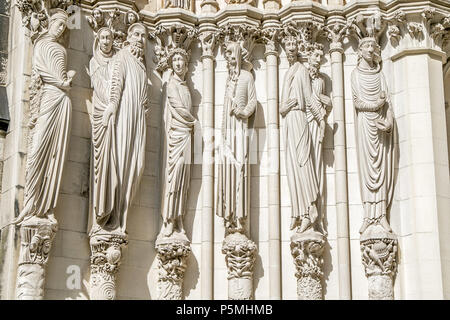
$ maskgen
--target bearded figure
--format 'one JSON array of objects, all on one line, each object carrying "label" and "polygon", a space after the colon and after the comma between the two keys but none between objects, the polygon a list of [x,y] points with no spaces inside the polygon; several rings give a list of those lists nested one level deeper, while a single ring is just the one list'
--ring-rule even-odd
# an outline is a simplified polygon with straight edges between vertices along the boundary
[{"label": "bearded figure", "polygon": [[370,225],[379,224],[388,232],[392,232],[387,219],[387,214],[392,202],[394,183],[394,155],[395,125],[394,116],[389,96],[388,89],[385,78],[381,70],[380,48],[374,37],[366,37],[360,41],[358,52],[358,64],[351,76],[352,91],[355,110],[355,129],[357,149],[360,189],[364,210],[364,218],[360,233],[364,232]]},{"label": "bearded figure", "polygon": [[192,136],[194,125],[196,120],[191,113],[192,103],[190,91],[185,81],[185,77],[187,72],[188,54],[184,49],[174,49],[170,54],[168,63],[172,68],[167,87],[167,96],[165,106],[165,125],[167,141],[166,150],[167,150],[165,180],[165,188],[162,213],[163,219],[163,226],[161,234],[166,237],[170,237],[175,231],[185,236],[185,231],[183,225],[183,218],[185,213],[190,179],[192,156]]},{"label": "bearded figure", "polygon": [[[110,99],[107,107],[104,111],[102,117],[103,128],[114,127],[115,141],[115,149],[117,180],[117,191],[114,195],[114,201],[96,218],[102,220],[101,226],[110,232],[121,234],[125,234],[128,211],[139,184],[144,169],[146,134],[146,117],[148,82],[144,58],[145,54],[147,32],[144,24],[136,23],[129,27],[127,40],[121,50],[115,55],[111,73]],[[107,190],[110,195],[113,190]],[[112,206],[112,211],[108,212]]]},{"label": "bearded figure", "polygon": [[284,40],[286,51],[290,66],[285,76],[283,86],[280,113],[284,119],[283,135],[286,153],[286,168],[292,206],[291,222],[290,229],[301,233],[307,230],[315,228],[320,222],[317,206],[317,202],[319,198],[319,183],[316,173],[313,154],[314,154],[313,143],[308,121],[308,115],[312,110],[312,95],[311,80],[308,69],[298,60],[298,43],[296,37],[290,36]]},{"label": "bearded figure", "polygon": [[228,75],[226,84],[222,125],[222,143],[220,147],[220,163],[218,168],[217,201],[217,215],[225,220],[225,226],[228,233],[235,232],[244,232],[245,224],[250,208],[250,176],[249,153],[249,130],[248,125],[249,119],[255,111],[257,103],[253,75],[242,67],[248,64],[243,59],[241,44],[237,42],[230,42],[226,45],[225,56],[227,61]]}]

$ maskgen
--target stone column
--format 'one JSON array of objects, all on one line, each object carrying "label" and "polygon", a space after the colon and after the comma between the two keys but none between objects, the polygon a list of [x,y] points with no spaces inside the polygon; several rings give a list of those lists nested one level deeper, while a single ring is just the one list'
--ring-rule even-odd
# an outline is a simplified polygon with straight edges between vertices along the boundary
[{"label": "stone column", "polygon": [[214,52],[216,41],[215,28],[212,23],[203,23],[200,27],[200,36],[202,48],[203,83],[202,102],[203,138],[202,187],[202,231],[201,260],[200,273],[202,276],[201,287],[201,295],[202,299],[209,300],[213,300],[214,262]]},{"label": "stone column", "polygon": [[299,300],[322,300],[323,298],[322,280],[323,274],[323,252],[326,239],[322,234],[311,230],[303,233],[299,233],[295,232],[291,237],[291,253],[294,259],[294,263],[297,271],[296,275],[297,281],[297,294]]},{"label": "stone column", "polygon": [[116,296],[116,275],[119,269],[120,262],[123,248],[127,245],[127,236],[117,234],[105,233],[103,234],[96,234],[90,237],[91,257],[90,295],[90,300],[115,300]]},{"label": "stone column", "polygon": [[266,71],[267,87],[267,129],[268,143],[269,165],[268,172],[269,232],[269,285],[270,299],[280,300],[282,296],[281,283],[281,246],[280,185],[280,140],[279,117],[278,92],[279,85],[278,80],[278,52],[277,47],[278,24],[277,20],[271,19],[264,22],[263,36],[265,44]]},{"label": "stone column", "polygon": [[58,228],[56,220],[50,220],[46,218],[41,218],[34,216],[22,224],[20,228],[21,242],[21,246],[17,274],[17,283],[16,296],[18,300],[42,300],[44,296],[45,276],[45,272],[53,239]]},{"label": "stone column", "polygon": [[343,23],[330,18],[327,28],[329,41],[331,39],[329,52],[331,60],[332,92],[333,104],[334,136],[335,174],[335,188],[337,223],[338,271],[339,277],[339,297],[343,300],[351,300],[351,289],[350,245],[348,203],[347,163],[346,144],[345,109],[344,84],[343,50],[342,41],[347,29]]}]

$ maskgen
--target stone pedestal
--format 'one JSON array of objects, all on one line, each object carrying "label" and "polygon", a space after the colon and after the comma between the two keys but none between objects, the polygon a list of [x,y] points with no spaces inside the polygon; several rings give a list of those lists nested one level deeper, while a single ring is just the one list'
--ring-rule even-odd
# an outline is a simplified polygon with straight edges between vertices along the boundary
[{"label": "stone pedestal", "polygon": [[53,239],[58,228],[57,220],[46,218],[41,218],[34,216],[23,222],[20,228],[21,240],[21,248],[18,266],[17,277],[17,282],[16,297],[20,300],[42,300],[44,296],[45,276],[45,271],[51,248]]},{"label": "stone pedestal", "polygon": [[397,251],[398,241],[396,235],[387,231],[380,225],[370,225],[361,236],[360,240],[362,257],[362,261],[368,281],[369,300],[393,300],[394,296],[393,287],[395,276],[397,269]]},{"label": "stone pedestal", "polygon": [[127,234],[106,234],[96,234],[90,237],[91,255],[91,266],[90,289],[90,296],[91,300],[114,300],[116,297],[116,287],[115,289],[116,274],[118,271],[123,248],[127,245]]},{"label": "stone pedestal", "polygon": [[158,300],[183,300],[183,284],[184,276],[187,265],[187,259],[191,251],[190,243],[185,234],[178,234],[174,233],[169,237],[158,238],[155,245],[158,256],[158,267],[159,271],[158,288]]},{"label": "stone pedestal", "polygon": [[253,300],[253,270],[257,249],[256,244],[245,235],[239,232],[235,232],[228,235],[224,240],[222,246],[222,253],[225,254],[226,263],[228,270],[228,294],[229,300]]},{"label": "stone pedestal", "polygon": [[309,230],[302,233],[294,233],[291,237],[291,253],[293,257],[297,272],[296,274],[297,280],[297,292],[299,300],[323,300],[322,283],[323,273],[322,269],[323,265],[323,253],[325,241],[325,237],[320,233],[312,230]]}]

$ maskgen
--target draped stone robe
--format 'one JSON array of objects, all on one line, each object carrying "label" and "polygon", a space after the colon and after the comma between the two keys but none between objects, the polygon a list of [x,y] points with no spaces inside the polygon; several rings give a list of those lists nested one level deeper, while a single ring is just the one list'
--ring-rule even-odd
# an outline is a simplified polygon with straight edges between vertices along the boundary
[{"label": "draped stone robe", "polygon": [[103,126],[103,116],[109,105],[110,97],[111,74],[112,58],[102,56],[101,52],[97,51],[94,55],[90,62],[90,68],[89,72],[93,89],[91,125],[92,125],[92,141],[93,157],[92,161],[93,179],[91,186],[92,204],[92,208],[94,215],[92,232],[96,232],[100,230],[109,230],[118,227],[113,223],[111,226],[110,222],[118,221],[113,217],[121,214],[118,212],[117,193],[118,181],[117,166],[116,141],[116,135],[113,116],[110,118],[107,127]]},{"label": "draped stone robe", "polygon": [[[192,105],[191,95],[188,87],[185,82],[173,74],[169,80],[167,88],[167,97],[165,115],[167,143],[167,147],[165,182],[165,193],[163,207],[163,222],[168,223],[177,221],[181,222],[185,212],[185,207],[188,194],[192,156],[191,139],[195,120],[186,119],[185,113],[190,114]],[[183,229],[178,231],[184,232]]]},{"label": "draped stone robe", "polygon": [[144,168],[146,136],[146,125],[145,114],[147,103],[147,77],[145,65],[129,51],[129,47],[125,47],[115,55],[113,67],[111,89],[111,104],[116,107],[116,117],[115,122],[118,186],[118,210],[116,216],[111,216],[109,224],[112,227],[119,228],[117,231],[124,233],[126,229],[126,221],[128,211],[139,184]]},{"label": "draped stone robe", "polygon": [[312,96],[311,82],[308,71],[300,62],[295,62],[288,70],[284,80],[282,98],[282,104],[285,105],[289,99],[295,99],[297,103],[285,116],[285,121],[283,129],[284,144],[286,155],[286,169],[292,207],[292,218],[301,218],[308,217],[313,224],[317,219],[317,211],[310,211],[311,206],[315,203],[319,195],[319,184],[316,175],[314,163],[312,155],[313,151],[312,140],[306,113],[311,103],[311,94]]},{"label": "draped stone robe", "polygon": [[[385,78],[379,66],[373,70],[367,70],[357,67],[352,73],[351,77],[352,91],[355,110],[355,129],[360,188],[361,195],[367,218],[369,223],[379,222],[382,217],[386,215],[387,210],[391,204],[393,193],[394,171],[394,153],[395,125],[393,113],[391,108],[388,89]],[[390,132],[384,132],[378,129],[375,123],[377,119],[387,119],[392,125]],[[385,105],[375,111],[374,107],[383,90],[387,97]]]},{"label": "draped stone robe", "polygon": [[67,56],[65,48],[47,34],[37,40],[34,48],[33,61],[33,73],[41,87],[37,95],[33,98],[31,108],[32,113],[37,114],[37,120],[31,132],[32,138],[27,159],[26,182],[24,206],[21,216],[34,216],[44,217],[56,207],[63,168],[68,146],[70,132],[72,105],[66,91],[61,89],[63,82],[67,80],[66,64]]},{"label": "draped stone robe", "polygon": [[[241,70],[239,75],[236,80],[230,77],[227,80],[222,123],[222,142],[220,159],[221,161],[218,168],[217,203],[217,215],[225,220],[226,227],[241,229],[248,215],[250,208],[250,179],[248,119],[254,113],[257,104],[254,80],[252,74],[246,70]],[[234,102],[239,109],[243,110],[248,117],[244,119],[237,118],[235,114],[231,115],[230,114]]]}]

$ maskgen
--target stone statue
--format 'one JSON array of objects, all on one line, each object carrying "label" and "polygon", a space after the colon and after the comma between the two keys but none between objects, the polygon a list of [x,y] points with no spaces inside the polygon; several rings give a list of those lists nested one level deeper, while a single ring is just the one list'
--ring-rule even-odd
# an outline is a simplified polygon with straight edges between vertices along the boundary
[{"label": "stone statue", "polygon": [[30,127],[25,186],[24,207],[19,216],[12,224],[21,225],[21,251],[19,262],[16,294],[18,299],[42,299],[45,276],[45,269],[52,243],[58,225],[54,215],[54,210],[57,203],[64,164],[67,152],[71,122],[72,105],[67,93],[71,86],[75,71],[66,71],[67,57],[66,49],[58,41],[65,31],[68,18],[67,12],[62,9],[52,9],[50,12],[48,28],[37,37],[34,46],[30,92]]},{"label": "stone statue", "polygon": [[312,153],[317,181],[319,186],[319,197],[316,203],[319,215],[319,219],[318,223],[322,229],[323,210],[324,174],[323,159],[322,155],[323,141],[325,132],[326,118],[331,108],[331,99],[325,95],[325,81],[320,75],[319,71],[323,54],[323,45],[316,43],[312,47],[308,59],[308,68],[311,81],[311,85],[312,89],[311,94],[311,101],[310,105],[306,107],[306,115],[308,122],[312,145]]},{"label": "stone statue", "polygon": [[94,217],[92,229],[92,233],[95,233],[102,229],[106,231],[113,230],[118,226],[114,224],[119,214],[117,204],[117,195],[119,180],[117,169],[116,134],[114,119],[110,118],[106,125],[103,124],[103,116],[109,105],[110,101],[110,88],[112,68],[112,58],[114,53],[113,46],[113,33],[111,29],[104,27],[97,31],[97,35],[94,42],[93,57],[90,62],[89,74],[93,88],[92,109],[91,123],[92,127],[93,167],[93,179],[91,188],[92,196],[92,209]]},{"label": "stone statue", "polygon": [[192,9],[191,8],[191,0],[165,0],[164,3],[164,8],[180,8],[188,10]]},{"label": "stone statue", "polygon": [[298,39],[292,35],[284,39],[286,52],[289,60],[290,66],[285,76],[283,86],[280,113],[285,120],[283,132],[286,154],[286,168],[292,206],[291,226],[291,230],[298,228],[297,232],[301,233],[313,228],[316,223],[320,223],[317,202],[320,196],[319,191],[319,182],[316,176],[315,165],[313,155],[314,149],[312,137],[309,127],[308,120],[308,110],[312,110],[312,95],[311,81],[308,70],[303,64],[298,61]]},{"label": "stone statue", "polygon": [[118,52],[113,62],[109,105],[103,114],[102,121],[103,126],[107,127],[110,123],[115,123],[116,138],[117,172],[119,178],[117,202],[117,209],[114,214],[109,217],[108,226],[109,230],[125,234],[126,228],[126,222],[129,208],[140,181],[144,167],[146,135],[146,126],[145,115],[147,108],[147,86],[148,82],[144,60],[145,54],[147,32],[144,24],[136,23],[129,27],[127,40],[123,49]]},{"label": "stone statue", "polygon": [[162,212],[163,218],[163,227],[161,232],[163,236],[167,237],[171,236],[174,232],[185,234],[183,226],[183,218],[185,213],[189,187],[192,156],[191,140],[194,126],[196,119],[192,116],[191,111],[192,104],[190,92],[185,80],[185,76],[187,71],[188,53],[183,49],[178,48],[173,50],[169,56],[169,65],[171,65],[173,71],[168,81],[167,88],[167,100],[165,106],[165,122],[167,142],[166,145],[167,151],[165,181],[165,193]]},{"label": "stone statue", "polygon": [[91,16],[87,16],[86,18],[89,24],[94,31],[96,31],[105,26],[105,19],[103,13],[99,8],[95,8],[94,10],[93,8],[92,14]]},{"label": "stone statue", "polygon": [[93,217],[90,233],[91,259],[90,298],[94,300],[115,300],[115,275],[119,268],[122,248],[127,245],[126,221],[129,209],[144,169],[146,134],[146,126],[145,115],[147,107],[147,98],[148,82],[144,58],[147,34],[146,27],[139,23],[132,24],[128,29],[128,35],[123,48],[115,54],[114,41],[122,37],[110,22],[118,17],[112,15],[108,27],[101,28],[97,31],[94,46],[94,55],[91,60],[89,73],[94,90],[91,117],[93,150],[91,196]]},{"label": "stone statue", "polygon": [[32,88],[39,89],[31,91],[31,118],[30,122],[31,134],[31,142],[27,162],[26,182],[24,208],[14,223],[20,224],[33,217],[46,218],[54,220],[54,210],[56,206],[70,131],[72,105],[67,93],[71,86],[75,71],[66,71],[67,56],[66,49],[57,41],[65,31],[68,15],[63,9],[56,9],[50,17],[48,31],[39,36],[34,47],[33,63]]},{"label": "stone statue", "polygon": [[367,37],[360,41],[358,52],[358,64],[351,76],[352,91],[355,110],[355,126],[360,186],[361,195],[364,209],[364,218],[360,233],[364,232],[370,224],[380,224],[388,232],[392,232],[387,219],[387,213],[392,201],[394,185],[394,116],[384,75],[381,70],[381,64],[380,49],[375,38]]},{"label": "stone statue", "polygon": [[249,141],[248,122],[249,118],[255,111],[257,103],[254,80],[252,74],[243,68],[246,64],[242,57],[242,49],[239,42],[230,42],[226,44],[225,55],[228,67],[228,76],[225,91],[224,109],[222,123],[222,143],[220,151],[220,163],[218,168],[217,203],[217,215],[224,219],[227,232],[239,232],[244,233],[246,220],[250,209],[250,177],[249,154]]}]

